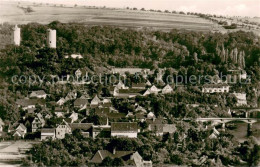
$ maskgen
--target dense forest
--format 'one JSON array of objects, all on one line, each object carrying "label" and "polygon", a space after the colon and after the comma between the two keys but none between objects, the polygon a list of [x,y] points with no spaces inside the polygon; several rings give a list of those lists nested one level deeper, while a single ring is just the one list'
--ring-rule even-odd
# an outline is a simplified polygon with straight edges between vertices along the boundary
[{"label": "dense forest", "polygon": [[[32,72],[41,75],[53,73],[60,75],[73,72],[75,69],[86,66],[93,70],[97,66],[102,66],[107,67],[111,66],[122,67],[138,67],[154,69],[163,67],[178,69],[183,67],[195,74],[207,74],[212,75],[216,74],[216,70],[220,71],[224,73],[229,69],[244,68],[255,75],[259,80],[259,71],[260,55],[259,38],[252,33],[244,32],[240,31],[226,34],[216,33],[209,33],[174,30],[170,32],[150,31],[146,29],[138,31],[130,29],[122,29],[114,27],[103,27],[97,26],[91,27],[87,27],[81,24],[64,24],[57,22],[53,22],[48,25],[41,25],[36,23],[32,23],[25,25],[21,25],[22,34],[21,36],[22,40],[20,48],[12,45],[7,46],[0,54],[1,62],[1,75],[6,75],[19,74],[22,72]],[[46,47],[47,29],[49,28],[57,30],[57,49],[50,49]],[[76,60],[68,59],[64,59],[65,56],[71,54],[82,54],[85,58]],[[6,34],[11,34],[11,26],[4,29]]]}]

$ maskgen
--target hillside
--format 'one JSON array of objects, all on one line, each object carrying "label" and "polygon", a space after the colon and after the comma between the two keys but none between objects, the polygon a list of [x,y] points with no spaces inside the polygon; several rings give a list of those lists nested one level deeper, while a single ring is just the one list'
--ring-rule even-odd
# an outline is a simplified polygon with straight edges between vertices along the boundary
[{"label": "hillside", "polygon": [[[49,5],[45,4],[39,5],[22,2],[19,4],[16,2],[1,2],[1,9],[0,14],[1,22],[8,22],[12,24],[25,24],[31,22],[37,22],[43,24],[47,24],[51,22],[56,20],[64,23],[73,22],[83,23],[87,25],[107,25],[123,27],[127,27],[140,28],[145,27],[152,28],[158,30],[183,29],[198,31],[208,31],[212,30],[213,24],[211,21],[192,15],[188,15],[158,12],[143,11],[120,9],[94,8],[86,7],[82,6],[76,7],[67,7],[59,5]],[[33,12],[24,12],[23,8],[26,8],[30,6],[33,10]]]}]

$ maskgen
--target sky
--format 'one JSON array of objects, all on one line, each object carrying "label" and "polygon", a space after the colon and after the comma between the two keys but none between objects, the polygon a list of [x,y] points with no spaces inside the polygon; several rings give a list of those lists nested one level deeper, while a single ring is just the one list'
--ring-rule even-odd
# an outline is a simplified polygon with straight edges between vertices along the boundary
[{"label": "sky", "polygon": [[[80,5],[95,6],[101,6],[121,8],[130,7],[137,7],[138,9],[142,8],[149,9],[176,11],[192,12],[196,12],[208,14],[226,15],[233,16],[243,16],[256,17],[254,16],[260,17],[260,0],[19,0],[22,1],[28,1],[48,3],[54,3],[72,5],[76,4]],[[10,1],[18,1],[16,0],[7,0]]]}]

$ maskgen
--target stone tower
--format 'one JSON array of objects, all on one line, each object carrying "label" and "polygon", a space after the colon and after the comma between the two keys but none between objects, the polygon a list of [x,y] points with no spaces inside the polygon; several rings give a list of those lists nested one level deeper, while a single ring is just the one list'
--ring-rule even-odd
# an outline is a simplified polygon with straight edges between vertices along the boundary
[{"label": "stone tower", "polygon": [[47,32],[47,44],[49,48],[56,48],[56,30],[48,29]]},{"label": "stone tower", "polygon": [[20,29],[16,24],[13,30],[13,41],[14,45],[19,46],[20,46],[21,37],[20,36]]}]

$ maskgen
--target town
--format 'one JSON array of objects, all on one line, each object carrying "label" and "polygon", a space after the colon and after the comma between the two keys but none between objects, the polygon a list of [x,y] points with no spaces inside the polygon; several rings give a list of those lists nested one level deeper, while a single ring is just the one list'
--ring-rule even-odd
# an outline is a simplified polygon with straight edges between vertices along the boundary
[{"label": "town", "polygon": [[[247,126],[247,135],[259,134],[259,115],[260,111],[259,104],[259,89],[249,87],[255,82],[255,78],[251,78],[252,73],[248,74],[245,68],[245,51],[236,48],[229,52],[223,45],[216,49],[219,55],[224,55],[222,62],[232,61],[237,63],[236,67],[228,69],[225,80],[218,77],[209,76],[208,80],[204,80],[199,83],[189,80],[184,83],[184,79],[179,77],[190,75],[185,72],[171,68],[161,67],[153,69],[145,68],[107,66],[105,70],[83,66],[69,71],[63,76],[51,73],[45,77],[51,80],[40,84],[35,82],[31,83],[21,82],[11,83],[8,89],[2,88],[4,94],[21,87],[24,91],[20,91],[12,102],[19,112],[19,119],[14,117],[10,121],[3,115],[0,119],[0,131],[2,140],[24,140],[37,141],[41,143],[61,140],[65,141],[70,136],[81,136],[83,141],[89,139],[96,141],[110,139],[117,141],[128,139],[136,139],[151,135],[162,139],[168,142],[173,138],[178,141],[175,149],[184,149],[186,138],[197,136],[192,130],[178,132],[183,124],[196,124],[196,130],[209,132],[207,138],[213,140],[222,138],[225,133],[236,126],[233,122],[244,122]],[[90,165],[103,165],[113,159],[116,165],[116,160],[125,165],[133,165],[139,167],[151,167],[155,161],[153,156],[147,156],[148,153],[139,153],[137,149],[129,150],[118,144],[112,146],[110,150],[106,149],[96,149],[95,154],[90,155],[86,163]],[[58,29],[49,29],[45,33],[46,43],[45,47],[54,52],[58,48],[57,44],[61,38],[57,35]],[[16,25],[13,29],[13,47],[19,49],[22,43],[21,28]],[[210,163],[217,165],[216,158],[202,153],[198,159],[193,161],[192,164],[201,165],[208,163],[207,159],[211,159]],[[68,60],[72,63],[84,59],[84,55],[75,52],[64,54],[64,61]],[[177,153],[169,159],[161,160],[167,162],[171,161],[176,164],[181,165],[185,160],[181,160]],[[103,75],[111,79],[105,84],[101,82],[94,82],[95,75]],[[226,163],[244,164],[247,162],[230,160]],[[194,61],[199,61],[197,55],[194,53]],[[196,92],[196,96],[192,94],[186,92]],[[191,101],[186,103],[185,98]],[[32,164],[30,156],[28,160]],[[242,88],[248,86],[247,90]],[[64,78],[59,80],[56,78]]]}]

